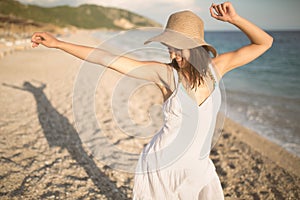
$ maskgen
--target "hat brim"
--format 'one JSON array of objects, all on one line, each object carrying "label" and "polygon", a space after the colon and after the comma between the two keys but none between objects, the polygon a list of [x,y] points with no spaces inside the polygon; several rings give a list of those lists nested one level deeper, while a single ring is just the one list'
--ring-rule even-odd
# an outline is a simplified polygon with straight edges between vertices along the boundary
[{"label": "hat brim", "polygon": [[165,31],[158,35],[151,38],[144,42],[144,44],[148,44],[152,42],[159,42],[165,45],[166,45],[179,49],[191,49],[196,47],[203,46],[207,48],[214,56],[215,57],[217,56],[217,52],[215,48],[211,45],[202,40],[195,38],[190,38],[178,32],[169,30],[165,30]]}]

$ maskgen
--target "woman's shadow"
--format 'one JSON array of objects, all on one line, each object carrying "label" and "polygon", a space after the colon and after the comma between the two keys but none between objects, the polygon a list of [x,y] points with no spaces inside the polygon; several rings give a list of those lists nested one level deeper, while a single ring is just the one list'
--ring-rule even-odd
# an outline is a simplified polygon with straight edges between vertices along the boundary
[{"label": "woman's shadow", "polygon": [[[124,187],[118,188],[115,183],[110,180],[97,166],[93,159],[87,154],[82,145],[82,143],[77,131],[69,121],[68,118],[59,113],[53,106],[45,94],[43,90],[46,88],[46,84],[41,84],[38,88],[29,82],[24,82],[23,87],[16,86],[3,83],[3,85],[12,88],[30,92],[34,97],[36,102],[38,118],[44,133],[46,139],[50,147],[59,147],[62,149],[66,149],[74,160],[83,168],[89,177],[93,182],[99,189],[102,194],[108,197],[108,199],[128,199],[125,191],[129,188]],[[101,192],[106,189],[109,188],[110,190],[109,194]]]}]

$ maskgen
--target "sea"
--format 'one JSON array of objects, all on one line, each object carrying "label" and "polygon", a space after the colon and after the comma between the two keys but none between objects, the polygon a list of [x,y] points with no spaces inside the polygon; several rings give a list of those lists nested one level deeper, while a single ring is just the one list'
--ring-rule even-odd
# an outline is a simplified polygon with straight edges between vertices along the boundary
[{"label": "sea", "polygon": [[[300,31],[267,31],[274,39],[273,46],[265,53],[255,60],[248,64],[235,69],[224,75],[222,79],[224,85],[226,96],[226,116],[238,123],[248,128],[253,130],[262,136],[275,143],[292,153],[300,157]],[[124,55],[129,54],[133,54],[141,60],[154,60],[164,62],[168,62],[169,60],[167,48],[160,44],[143,45],[144,41],[160,32],[159,28],[150,29],[138,29],[127,31],[100,31],[94,32],[93,36],[105,42],[99,44],[99,48],[107,48],[108,46],[116,52],[120,52]],[[249,40],[242,32],[234,31],[207,31],[205,34],[205,40],[217,49],[219,54],[229,51],[233,51],[242,46],[249,44]]]}]

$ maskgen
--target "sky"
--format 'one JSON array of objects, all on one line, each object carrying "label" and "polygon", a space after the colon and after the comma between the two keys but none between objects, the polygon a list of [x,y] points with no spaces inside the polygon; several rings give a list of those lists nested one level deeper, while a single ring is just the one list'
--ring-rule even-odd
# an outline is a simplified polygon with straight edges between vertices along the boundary
[{"label": "sky", "polygon": [[[33,4],[48,7],[63,5],[76,6],[83,4],[95,4],[105,6],[121,8],[129,10],[154,20],[160,23],[164,26],[170,14],[182,10],[191,10],[200,16],[204,20],[206,30],[236,30],[235,27],[227,23],[221,22],[212,18],[209,12],[209,8],[212,3],[216,3],[217,4],[225,1],[197,0],[147,0],[149,1],[141,0],[17,0],[26,4]],[[278,30],[295,29],[300,30],[300,12],[298,11],[300,7],[300,0],[231,0],[232,4],[239,15],[249,20],[265,30]]]}]

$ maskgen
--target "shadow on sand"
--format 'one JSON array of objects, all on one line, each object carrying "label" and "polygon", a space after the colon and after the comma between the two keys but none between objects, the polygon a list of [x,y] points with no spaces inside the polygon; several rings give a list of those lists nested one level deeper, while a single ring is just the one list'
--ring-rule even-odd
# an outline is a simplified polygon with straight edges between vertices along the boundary
[{"label": "shadow on sand", "polygon": [[34,97],[36,102],[38,118],[44,133],[46,139],[50,147],[59,147],[62,149],[66,149],[74,160],[84,169],[88,176],[93,182],[95,186],[99,189],[101,194],[105,195],[109,199],[128,199],[126,193],[129,188],[123,187],[118,188],[115,183],[110,180],[104,172],[99,169],[93,159],[87,154],[82,145],[82,143],[77,131],[69,121],[68,118],[59,113],[53,106],[45,94],[43,90],[46,88],[46,84],[41,84],[38,88],[29,82],[24,82],[23,87],[13,86],[15,85],[2,84],[5,86],[24,91],[30,92]]}]

